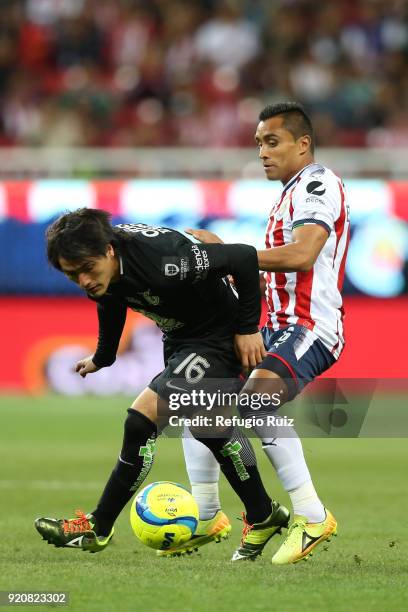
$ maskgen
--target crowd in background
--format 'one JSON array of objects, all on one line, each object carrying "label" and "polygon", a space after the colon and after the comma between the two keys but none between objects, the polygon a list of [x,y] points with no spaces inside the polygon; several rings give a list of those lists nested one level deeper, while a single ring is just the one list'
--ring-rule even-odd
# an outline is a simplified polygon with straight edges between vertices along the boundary
[{"label": "crowd in background", "polygon": [[58,146],[127,147],[150,146],[253,146],[253,133],[258,111],[267,103],[289,99],[303,102],[314,119],[318,144],[322,146],[408,146],[408,3],[404,0],[332,0],[325,2],[310,0],[9,0],[0,4],[0,146]]}]

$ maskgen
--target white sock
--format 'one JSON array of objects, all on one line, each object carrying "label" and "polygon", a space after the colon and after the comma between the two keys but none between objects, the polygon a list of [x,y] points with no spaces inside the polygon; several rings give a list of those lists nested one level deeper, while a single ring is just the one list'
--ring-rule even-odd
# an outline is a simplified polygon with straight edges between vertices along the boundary
[{"label": "white sock", "polygon": [[325,509],[318,496],[311,480],[293,490],[288,492],[293,506],[293,510],[294,514],[304,516],[308,519],[308,522],[313,523],[322,522],[326,517]]},{"label": "white sock", "polygon": [[212,483],[201,483],[191,482],[192,495],[197,502],[199,509],[199,514],[200,520],[207,520],[213,518],[215,514],[220,508],[218,482]]},{"label": "white sock", "polygon": [[[257,431],[262,441],[262,447],[272,464],[283,487],[289,494],[293,507],[294,514],[300,514],[305,517],[311,522],[319,522],[325,519],[325,510],[314,488],[304,456],[301,442],[294,429],[285,427],[285,436],[291,436],[286,438],[272,437],[262,437],[262,429]],[[268,436],[273,435],[273,428],[268,427]],[[279,428],[276,428],[275,434],[279,435]]]},{"label": "white sock", "polygon": [[182,441],[187,471],[191,485],[192,493],[198,504],[201,520],[207,520],[213,517],[216,512],[220,509],[219,490],[218,484],[220,471],[219,465],[212,453],[206,446],[194,438],[188,428],[184,428]]}]

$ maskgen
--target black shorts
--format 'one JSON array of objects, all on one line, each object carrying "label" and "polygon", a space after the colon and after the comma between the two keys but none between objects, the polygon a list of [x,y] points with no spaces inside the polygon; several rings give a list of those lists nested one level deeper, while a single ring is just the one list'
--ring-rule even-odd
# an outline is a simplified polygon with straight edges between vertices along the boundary
[{"label": "black shorts", "polygon": [[194,389],[201,388],[209,389],[213,383],[218,387],[228,388],[232,385],[237,388],[243,385],[240,379],[241,365],[234,351],[234,342],[233,338],[222,339],[212,338],[208,340],[199,339],[195,341],[166,341],[164,347],[165,369],[152,380],[148,386],[164,400],[168,401],[171,394],[190,392]]}]

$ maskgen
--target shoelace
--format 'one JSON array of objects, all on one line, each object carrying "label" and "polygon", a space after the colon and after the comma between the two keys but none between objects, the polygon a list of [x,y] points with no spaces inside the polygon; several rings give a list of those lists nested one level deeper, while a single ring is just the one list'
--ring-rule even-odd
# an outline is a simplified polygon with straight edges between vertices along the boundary
[{"label": "shoelace", "polygon": [[241,516],[244,524],[242,532],[241,543],[241,545],[244,545],[246,537],[253,528],[254,525],[249,523],[246,518],[246,516],[244,512],[242,512]]},{"label": "shoelace", "polygon": [[76,510],[75,515],[79,518],[73,519],[63,520],[63,529],[65,534],[72,533],[82,533],[87,531],[91,531],[93,529],[89,521],[84,512],[80,510]]}]

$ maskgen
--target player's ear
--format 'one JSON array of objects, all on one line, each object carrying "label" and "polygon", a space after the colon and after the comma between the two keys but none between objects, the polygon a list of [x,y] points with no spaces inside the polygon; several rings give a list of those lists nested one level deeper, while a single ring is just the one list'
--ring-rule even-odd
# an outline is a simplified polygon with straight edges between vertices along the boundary
[{"label": "player's ear", "polygon": [[113,246],[110,244],[109,244],[107,249],[106,254],[107,257],[112,259],[114,256],[115,255]]},{"label": "player's ear", "polygon": [[306,153],[311,150],[311,139],[309,135],[305,134],[299,138],[297,142],[298,144],[299,153],[302,155]]}]

